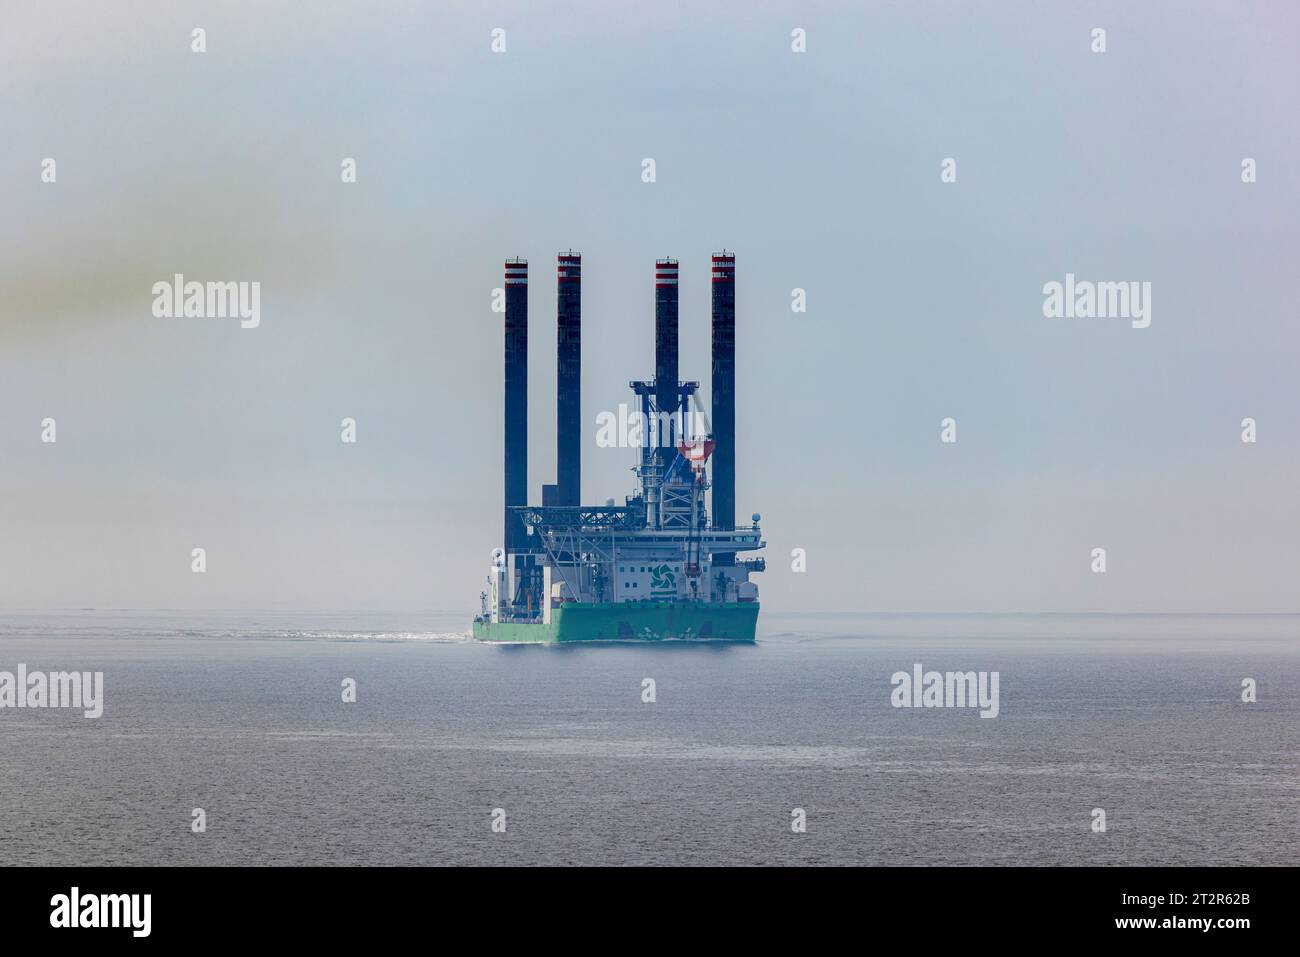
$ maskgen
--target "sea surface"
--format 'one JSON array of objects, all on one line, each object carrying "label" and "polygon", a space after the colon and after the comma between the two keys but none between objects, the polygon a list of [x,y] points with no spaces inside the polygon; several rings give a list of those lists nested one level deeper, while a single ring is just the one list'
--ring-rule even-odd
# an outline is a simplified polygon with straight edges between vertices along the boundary
[{"label": "sea surface", "polygon": [[[763,614],[755,645],[486,646],[466,639],[469,612],[228,615],[90,610],[55,614],[0,613],[0,669],[103,671],[105,705],[99,720],[68,710],[0,709],[0,863],[59,865],[144,864],[481,865],[525,864],[1282,865],[1300,861],[1300,616],[960,616]],[[918,664],[927,670],[999,672],[999,715],[983,720],[974,709],[893,708],[890,676]],[[1255,679],[1258,701],[1241,701],[1244,678]],[[193,809],[206,812],[206,833],[191,832]],[[356,703],[342,701],[342,682],[356,681]],[[1093,832],[1094,808],[1106,812],[1106,832]],[[494,808],[505,811],[505,833],[492,831]],[[806,814],[806,832],[791,830],[796,807]],[[653,679],[655,701],[642,701],[646,678]]]}]

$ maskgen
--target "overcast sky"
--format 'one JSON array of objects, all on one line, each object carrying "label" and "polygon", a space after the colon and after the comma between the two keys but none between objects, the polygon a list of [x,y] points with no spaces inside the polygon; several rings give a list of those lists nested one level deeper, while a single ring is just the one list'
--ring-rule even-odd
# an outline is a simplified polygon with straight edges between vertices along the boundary
[{"label": "overcast sky", "polygon": [[[762,512],[770,567],[759,579],[765,608],[782,610],[1055,611],[1298,611],[1300,559],[1300,178],[1296,170],[1300,17],[1288,4],[666,3],[53,3],[6,5],[0,48],[0,608],[474,608],[500,527],[502,319],[489,308],[508,255],[530,259],[531,495],[554,478],[554,254],[571,248],[584,254],[584,499],[600,502],[632,491],[632,451],[595,448],[596,414],[629,400],[627,381],[652,375],[653,259],[681,259],[682,377],[709,383],[709,252],[737,252],[738,516]],[[151,285],[178,272],[190,279],[261,282],[261,323],[153,317]],[[1152,283],[1151,323],[1043,317],[1043,284],[1078,278]],[[358,444],[340,443],[341,418],[358,420]],[[191,548],[207,548],[208,573],[190,573]],[[1107,574],[1089,571],[1094,547],[1107,548]],[[940,443],[942,418],[957,420],[957,443]],[[356,158],[358,182],[340,182],[342,158]],[[1242,443],[1240,421],[1257,419],[1258,442]],[[207,30],[207,53],[191,53],[192,28]],[[1257,160],[1258,183],[1242,183],[1242,158]],[[789,570],[794,547],[807,549],[807,573]],[[57,420],[57,443],[41,443],[43,418]],[[807,53],[791,52],[792,29],[806,29]],[[1106,28],[1106,53],[1092,53],[1092,28]],[[957,182],[940,182],[944,158],[957,160]],[[41,182],[43,158],[57,160],[57,182]],[[791,312],[794,288],[807,290],[807,313]],[[506,53],[490,50],[495,27],[506,29]],[[645,157],[656,160],[657,182],[641,182]]]}]

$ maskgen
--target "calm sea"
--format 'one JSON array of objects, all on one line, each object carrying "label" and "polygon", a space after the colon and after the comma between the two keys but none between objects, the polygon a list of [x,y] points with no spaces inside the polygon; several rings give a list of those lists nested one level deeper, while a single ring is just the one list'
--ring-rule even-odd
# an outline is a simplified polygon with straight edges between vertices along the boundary
[{"label": "calm sea", "polygon": [[[1300,616],[783,616],[763,612],[760,642],[750,646],[612,646],[565,648],[481,645],[464,638],[468,613],[220,615],[86,611],[60,614],[0,614],[0,669],[103,671],[104,714],[92,721],[77,711],[0,709],[0,862],[7,864],[1256,864],[1295,864],[1300,847]],[[982,720],[974,710],[892,708],[890,676],[918,664],[927,670],[999,672],[999,715]],[[195,807],[206,811],[206,833],[190,832]],[[1246,677],[1257,683],[1256,703],[1240,700]],[[1093,808],[1106,811],[1106,833],[1093,833]],[[796,807],[806,813],[806,833],[790,829]],[[343,703],[341,686],[356,681],[357,702]],[[496,808],[505,810],[505,833],[491,830]],[[654,680],[655,702],[642,701],[646,678]]]}]

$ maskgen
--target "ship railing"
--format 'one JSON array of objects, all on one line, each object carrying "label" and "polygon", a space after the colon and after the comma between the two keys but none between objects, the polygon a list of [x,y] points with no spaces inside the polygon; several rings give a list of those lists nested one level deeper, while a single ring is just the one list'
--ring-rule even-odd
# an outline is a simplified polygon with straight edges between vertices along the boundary
[{"label": "ship railing", "polygon": [[643,508],[623,506],[511,506],[510,511],[516,514],[526,526],[544,531],[574,528],[596,528],[637,529],[645,526],[645,517]]}]

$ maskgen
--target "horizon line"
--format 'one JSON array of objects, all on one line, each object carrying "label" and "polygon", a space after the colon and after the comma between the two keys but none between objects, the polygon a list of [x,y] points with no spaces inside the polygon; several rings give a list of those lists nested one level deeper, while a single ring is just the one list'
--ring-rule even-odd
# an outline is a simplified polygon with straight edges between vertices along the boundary
[{"label": "horizon line", "polygon": [[[765,617],[780,616],[819,617],[844,616],[885,617],[1135,617],[1300,617],[1300,610],[1284,611],[1049,611],[991,611],[855,610],[780,610],[764,609]],[[0,606],[0,614],[45,614],[106,612],[172,613],[198,615],[209,614],[347,615],[352,614],[409,614],[474,615],[474,609],[397,607],[393,608],[334,608],[314,609],[302,607],[196,608],[116,606],[14,607]]]}]

